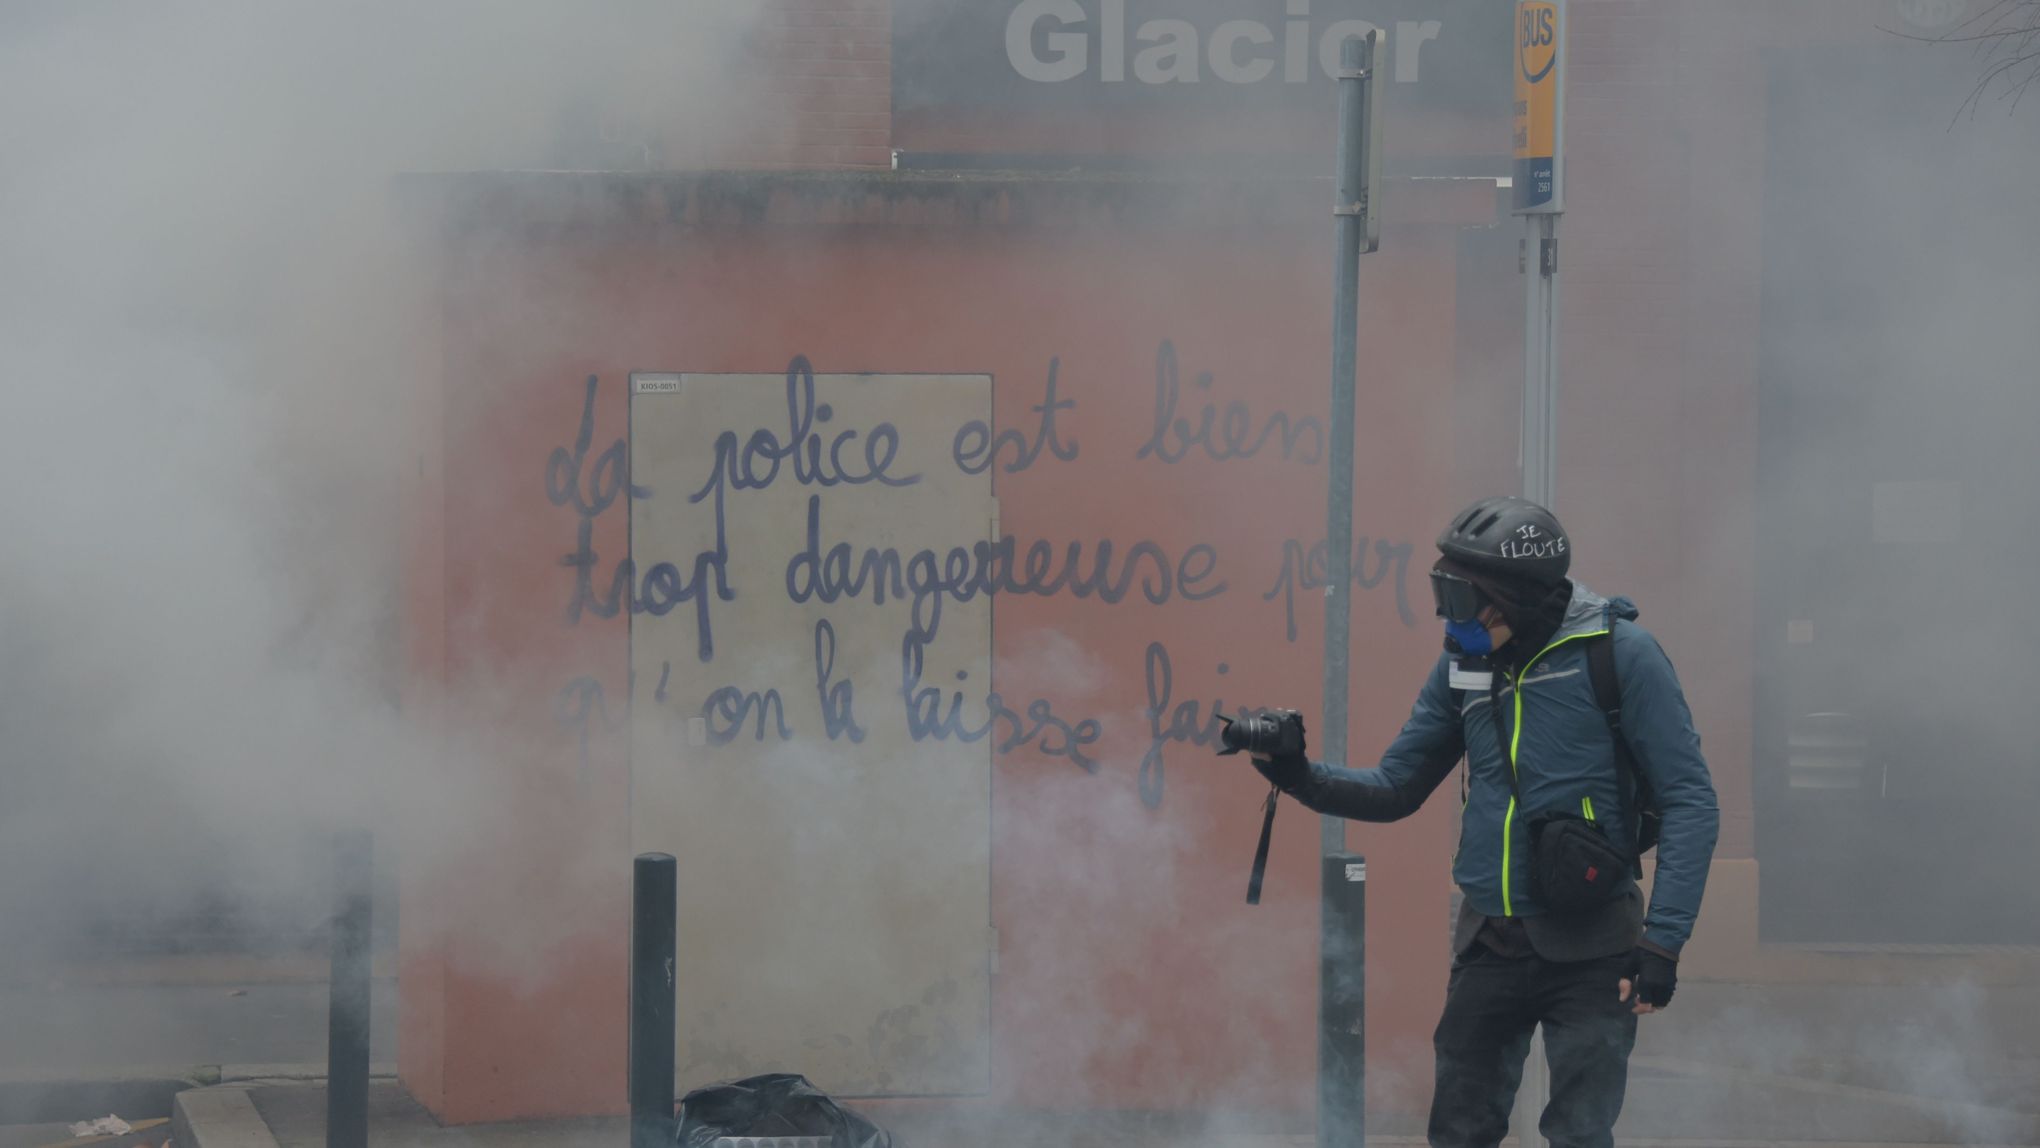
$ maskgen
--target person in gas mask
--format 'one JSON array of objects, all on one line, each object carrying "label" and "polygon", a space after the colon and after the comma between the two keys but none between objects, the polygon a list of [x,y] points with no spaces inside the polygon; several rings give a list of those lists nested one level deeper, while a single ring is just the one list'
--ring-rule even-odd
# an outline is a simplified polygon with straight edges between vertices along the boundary
[{"label": "person in gas mask", "polygon": [[[1390,822],[1413,814],[1464,758],[1463,809],[1453,875],[1464,896],[1454,931],[1446,1003],[1435,1033],[1436,1073],[1428,1136],[1436,1148],[1488,1148],[1503,1140],[1534,1027],[1542,1025],[1552,1091],[1539,1130],[1559,1148],[1611,1146],[1639,1016],[1669,1005],[1676,985],[1679,954],[1695,923],[1718,831],[1716,796],[1684,696],[1671,663],[1627,599],[1604,599],[1570,578],[1571,542],[1551,511],[1520,498],[1479,500],[1455,516],[1436,541],[1441,556],[1430,574],[1446,647],[1422,687],[1410,718],[1374,769],[1348,769],[1295,756],[1254,759],[1274,786],[1316,812],[1366,821]],[[1638,884],[1641,852],[1655,844],[1658,859],[1647,913]]]}]

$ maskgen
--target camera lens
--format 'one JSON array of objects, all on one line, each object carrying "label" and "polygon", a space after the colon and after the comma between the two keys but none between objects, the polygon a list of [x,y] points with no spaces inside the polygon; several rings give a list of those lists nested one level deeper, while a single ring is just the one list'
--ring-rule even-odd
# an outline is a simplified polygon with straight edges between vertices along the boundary
[{"label": "camera lens", "polygon": [[1228,749],[1255,754],[1274,753],[1281,745],[1281,725],[1277,720],[1267,717],[1251,717],[1237,720],[1223,727],[1221,731],[1221,740]]}]

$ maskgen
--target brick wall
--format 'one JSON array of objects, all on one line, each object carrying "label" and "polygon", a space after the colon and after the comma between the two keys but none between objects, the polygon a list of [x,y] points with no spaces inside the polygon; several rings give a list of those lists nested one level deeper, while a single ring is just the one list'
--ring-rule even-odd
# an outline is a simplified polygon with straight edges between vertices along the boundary
[{"label": "brick wall", "polygon": [[746,39],[753,66],[743,97],[751,105],[742,111],[758,125],[730,145],[728,163],[751,168],[889,168],[891,164],[891,37],[889,0],[759,0],[758,22]]}]

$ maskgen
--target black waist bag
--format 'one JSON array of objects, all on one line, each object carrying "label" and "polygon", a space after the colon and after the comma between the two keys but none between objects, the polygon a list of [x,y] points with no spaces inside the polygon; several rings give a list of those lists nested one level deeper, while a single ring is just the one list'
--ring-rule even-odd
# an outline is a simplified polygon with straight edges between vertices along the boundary
[{"label": "black waist bag", "polygon": [[1530,856],[1536,901],[1552,913],[1563,914],[1580,912],[1606,904],[1624,891],[1634,858],[1606,836],[1600,825],[1572,812],[1553,811],[1538,814],[1529,821],[1531,849]]},{"label": "black waist bag", "polygon": [[[1532,816],[1528,824],[1530,835],[1530,867],[1535,898],[1547,911],[1557,914],[1579,913],[1608,903],[1623,891],[1632,866],[1636,865],[1637,855],[1609,840],[1600,825],[1580,815],[1552,809]],[[1510,740],[1502,718],[1499,677],[1490,683],[1490,707],[1498,741],[1506,758]],[[1507,775],[1516,808],[1523,804],[1513,761],[1508,761]]]}]

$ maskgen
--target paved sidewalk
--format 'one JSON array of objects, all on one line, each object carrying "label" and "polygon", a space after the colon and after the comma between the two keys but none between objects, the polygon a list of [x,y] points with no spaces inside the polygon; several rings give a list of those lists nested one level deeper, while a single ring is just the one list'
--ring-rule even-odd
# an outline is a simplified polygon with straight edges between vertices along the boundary
[{"label": "paved sidewalk", "polygon": [[[2007,1138],[1983,1135],[1983,1128],[1923,1108],[1919,1098],[1898,1099],[1866,1091],[1811,1092],[1762,1080],[1704,1078],[1641,1066],[1632,1095],[1637,1106],[1618,1132],[1620,1143],[1638,1148],[1855,1148],[1924,1145],[2040,1145],[2040,1129],[2031,1126]],[[1312,1148],[1312,1136],[1202,1127],[1182,1121],[1106,1115],[1075,1121],[1040,1115],[924,1109],[881,1118],[904,1148]],[[324,1089],[316,1084],[199,1090],[181,1096],[178,1148],[323,1148]],[[626,1148],[629,1129],[620,1117],[442,1127],[395,1084],[386,1082],[371,1087],[371,1145],[386,1148]],[[1371,1145],[1421,1145],[1416,1129],[1386,1121]]]},{"label": "paved sidewalk", "polygon": [[[2023,986],[1981,985],[1952,977],[1944,984],[1756,986],[1700,982],[1682,986],[1674,1008],[1642,1025],[1620,1139],[1624,1145],[1953,1144],[2040,1145],[2040,994]],[[224,1081],[238,1085],[180,1093],[200,1113],[241,1113],[230,1135],[202,1118],[176,1148],[322,1148],[324,1099],[317,1082],[325,1049],[325,984],[210,966],[174,985],[121,976],[63,986],[0,984],[0,1101],[10,1087],[4,1073],[136,1080],[147,1075],[122,1066],[159,1063],[175,1087]],[[1115,1113],[1060,1120],[1044,1114],[995,1113],[982,1107],[872,1106],[869,1110],[909,1148],[1223,1148],[1308,1146],[1312,1138],[1246,1118],[1157,1120]],[[538,1122],[443,1128],[387,1080],[373,1089],[375,1148],[621,1148],[626,1137],[622,1120]],[[378,1075],[387,1076],[393,1056],[395,983],[378,978],[372,1034]],[[1420,1144],[1418,1117],[1382,1113],[1369,1124],[1378,1144]],[[17,1119],[83,1120],[108,1111],[69,1111]],[[0,1148],[42,1148],[22,1134]],[[159,1113],[121,1110],[130,1120]]]}]

